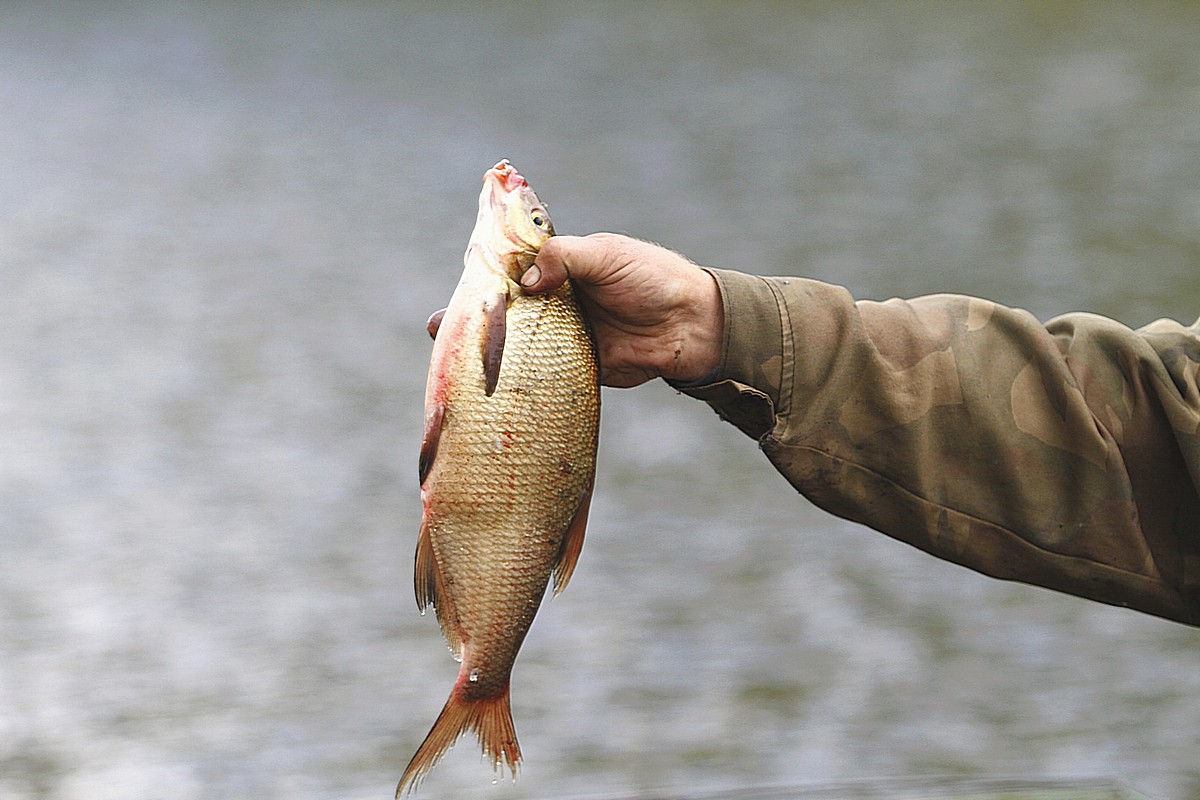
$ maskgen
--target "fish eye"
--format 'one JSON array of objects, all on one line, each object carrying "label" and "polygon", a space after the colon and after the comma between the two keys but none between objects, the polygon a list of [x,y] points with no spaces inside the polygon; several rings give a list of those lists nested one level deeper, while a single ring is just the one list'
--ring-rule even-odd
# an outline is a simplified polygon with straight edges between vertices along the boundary
[{"label": "fish eye", "polygon": [[549,230],[549,220],[543,209],[534,209],[531,213],[530,219],[535,226],[544,230]]}]

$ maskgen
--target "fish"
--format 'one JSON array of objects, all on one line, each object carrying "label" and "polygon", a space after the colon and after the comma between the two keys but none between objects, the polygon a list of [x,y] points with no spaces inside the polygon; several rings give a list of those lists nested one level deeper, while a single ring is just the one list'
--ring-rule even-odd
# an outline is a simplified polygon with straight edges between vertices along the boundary
[{"label": "fish", "polygon": [[422,613],[432,605],[446,642],[461,665],[447,702],[400,778],[395,796],[412,791],[460,736],[472,730],[495,771],[506,765],[515,781],[521,757],[510,706],[510,678],[516,656],[552,580],[554,596],[566,589],[582,549],[595,476],[600,404],[598,359],[592,333],[569,280],[553,293],[525,294],[518,281],[555,229],[545,206],[521,174],[505,158],[484,174],[477,219],[464,256],[464,270],[440,322],[432,317],[428,327],[435,336],[426,385],[424,429],[418,466],[423,511],[415,554],[415,594]]}]

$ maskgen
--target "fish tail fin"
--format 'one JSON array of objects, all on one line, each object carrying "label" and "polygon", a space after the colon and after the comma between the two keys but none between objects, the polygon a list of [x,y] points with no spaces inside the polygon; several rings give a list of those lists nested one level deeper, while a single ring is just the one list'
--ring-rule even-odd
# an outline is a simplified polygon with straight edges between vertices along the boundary
[{"label": "fish tail fin", "polygon": [[456,685],[438,718],[406,768],[397,786],[396,799],[412,791],[466,730],[473,730],[479,739],[484,755],[492,761],[494,769],[505,763],[515,780],[521,757],[511,712],[509,686],[506,682],[501,692],[492,697],[469,700],[460,686]]}]

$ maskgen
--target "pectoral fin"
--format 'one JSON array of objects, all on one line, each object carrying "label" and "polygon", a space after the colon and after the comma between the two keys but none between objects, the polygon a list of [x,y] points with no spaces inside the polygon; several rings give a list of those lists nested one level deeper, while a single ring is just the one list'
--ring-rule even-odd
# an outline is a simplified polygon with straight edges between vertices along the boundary
[{"label": "pectoral fin", "polygon": [[485,319],[482,354],[485,380],[485,394],[490,397],[495,391],[499,376],[506,335],[506,318],[508,299],[507,293],[500,293],[493,297],[490,302],[485,303],[484,310]]},{"label": "pectoral fin", "polygon": [[431,314],[427,321],[427,331],[431,339],[435,340],[442,321],[446,313],[447,309],[443,308]]},{"label": "pectoral fin", "polygon": [[579,504],[561,544],[557,562],[554,572],[554,596],[558,595],[566,588],[578,561],[583,545],[593,487],[589,485],[582,491]]}]

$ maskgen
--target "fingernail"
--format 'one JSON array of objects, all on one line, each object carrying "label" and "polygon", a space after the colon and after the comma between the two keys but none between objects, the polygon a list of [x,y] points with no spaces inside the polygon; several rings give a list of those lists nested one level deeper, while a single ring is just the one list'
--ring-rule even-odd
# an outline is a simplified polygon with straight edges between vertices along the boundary
[{"label": "fingernail", "polygon": [[537,283],[541,277],[540,268],[535,265],[529,268],[521,278],[521,285],[527,287],[531,287]]}]

